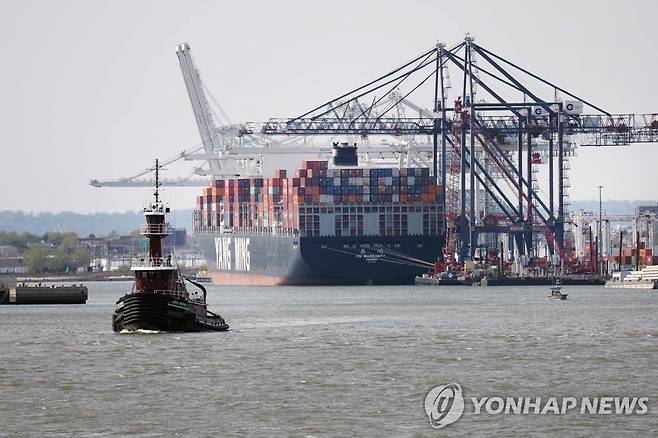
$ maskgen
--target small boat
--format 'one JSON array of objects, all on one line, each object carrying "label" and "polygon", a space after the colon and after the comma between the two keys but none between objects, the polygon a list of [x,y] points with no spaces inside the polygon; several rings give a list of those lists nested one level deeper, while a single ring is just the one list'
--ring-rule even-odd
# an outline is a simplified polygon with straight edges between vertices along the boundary
[{"label": "small boat", "polygon": [[[182,276],[177,268],[173,254],[163,254],[163,239],[173,230],[165,221],[165,215],[171,211],[159,199],[158,161],[156,160],[156,177],[155,200],[143,209],[147,225],[142,226],[141,233],[149,239],[149,254],[133,259],[131,270],[134,274],[135,279],[132,290],[119,299],[112,320],[113,330],[117,332],[142,330],[191,332],[208,331],[226,331],[230,327],[221,316],[208,310],[206,301],[207,293],[203,285]],[[186,281],[196,286],[197,290],[193,293],[187,292]]]},{"label": "small boat", "polygon": [[560,279],[556,277],[553,282],[552,286],[551,287],[551,293],[547,296],[550,298],[562,300],[566,300],[568,295],[561,292],[561,288],[562,288],[561,284]]},{"label": "small boat", "polygon": [[199,271],[194,275],[194,279],[196,282],[203,283],[211,283],[212,279],[210,275],[207,271]]}]

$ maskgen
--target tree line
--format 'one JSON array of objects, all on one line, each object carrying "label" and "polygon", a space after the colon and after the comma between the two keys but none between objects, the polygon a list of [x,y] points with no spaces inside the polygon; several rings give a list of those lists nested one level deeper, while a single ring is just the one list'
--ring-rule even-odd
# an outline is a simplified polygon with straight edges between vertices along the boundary
[{"label": "tree line", "polygon": [[0,245],[8,245],[16,247],[19,253],[23,258],[23,262],[29,273],[54,273],[73,272],[79,267],[88,267],[90,260],[89,249],[78,247],[79,238],[75,233],[69,232],[65,233],[49,232],[42,235],[38,235],[27,232],[21,233],[1,231],[0,236]]}]

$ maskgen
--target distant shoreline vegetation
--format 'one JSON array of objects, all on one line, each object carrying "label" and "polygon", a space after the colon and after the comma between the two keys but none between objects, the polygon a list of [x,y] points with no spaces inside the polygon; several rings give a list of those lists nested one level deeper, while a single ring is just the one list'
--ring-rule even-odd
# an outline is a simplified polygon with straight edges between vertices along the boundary
[{"label": "distant shoreline vegetation", "polygon": [[[72,232],[80,236],[86,236],[90,234],[101,237],[112,233],[121,234],[128,234],[143,224],[144,219],[142,213],[138,211],[129,211],[121,213],[100,212],[87,214],[70,212],[53,213],[49,212],[42,212],[34,213],[19,211],[0,211],[0,231],[23,233],[30,233],[40,235],[51,232]],[[605,214],[620,215],[632,215],[636,206],[641,205],[656,205],[656,200],[603,200],[603,209]],[[188,232],[192,230],[193,216],[193,209],[174,210],[168,217],[169,222],[176,228],[186,228]],[[597,200],[571,201],[570,211],[581,209],[587,211],[598,211],[599,205]]]},{"label": "distant shoreline vegetation", "polygon": [[8,246],[14,249],[22,259],[22,263],[29,273],[53,273],[76,272],[78,268],[82,267],[86,269],[90,262],[89,249],[79,247],[79,237],[74,233],[56,233],[50,232],[40,236],[27,232],[21,233],[0,231],[0,246],[5,250]]},{"label": "distant shoreline vegetation", "polygon": [[[70,212],[53,213],[49,212],[40,212],[34,213],[19,211],[0,211],[0,231],[21,233],[29,233],[41,235],[51,232],[58,232],[62,233],[71,232],[83,237],[92,234],[96,236],[106,236],[112,233],[121,234],[128,234],[144,223],[144,218],[141,212],[135,211],[129,211],[121,213],[113,213],[103,212],[86,214]],[[168,217],[168,221],[176,228],[192,229],[193,215],[193,209],[173,211]]]}]

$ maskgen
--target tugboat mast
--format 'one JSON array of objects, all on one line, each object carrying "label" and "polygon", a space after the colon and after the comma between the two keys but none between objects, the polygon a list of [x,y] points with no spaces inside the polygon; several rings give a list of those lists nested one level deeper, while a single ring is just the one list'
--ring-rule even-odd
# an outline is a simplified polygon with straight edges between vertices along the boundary
[{"label": "tugboat mast", "polygon": [[154,191],[156,205],[159,201],[159,163],[157,158],[156,157],[155,164],[155,193]]},{"label": "tugboat mast", "polygon": [[159,189],[160,185],[159,180],[159,161],[156,157],[155,166],[155,190],[154,192],[155,202],[145,209],[145,213],[147,224],[145,235],[149,240],[149,257],[157,263],[162,256],[162,240],[168,233],[168,228],[165,222],[165,215],[168,209],[159,200]]}]

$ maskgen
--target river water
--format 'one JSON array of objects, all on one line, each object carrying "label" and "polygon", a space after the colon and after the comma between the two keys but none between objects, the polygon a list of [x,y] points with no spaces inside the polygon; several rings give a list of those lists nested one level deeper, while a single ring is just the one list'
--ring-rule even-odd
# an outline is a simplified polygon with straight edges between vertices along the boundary
[{"label": "river water", "polygon": [[[446,287],[209,287],[209,308],[222,314],[232,327],[230,333],[154,333],[114,334],[110,325],[115,301],[131,283],[89,283],[89,302],[85,305],[59,306],[0,306],[0,436],[404,436],[658,436],[658,296],[657,292],[607,290],[600,287],[564,287],[570,298],[564,302],[547,299],[547,287],[510,288]],[[577,409],[562,415],[474,414],[469,398],[482,396],[519,397],[648,397],[649,412],[644,415],[581,415]],[[432,429],[424,408],[425,396],[434,386],[459,382],[467,400],[462,419],[440,430]]]}]

